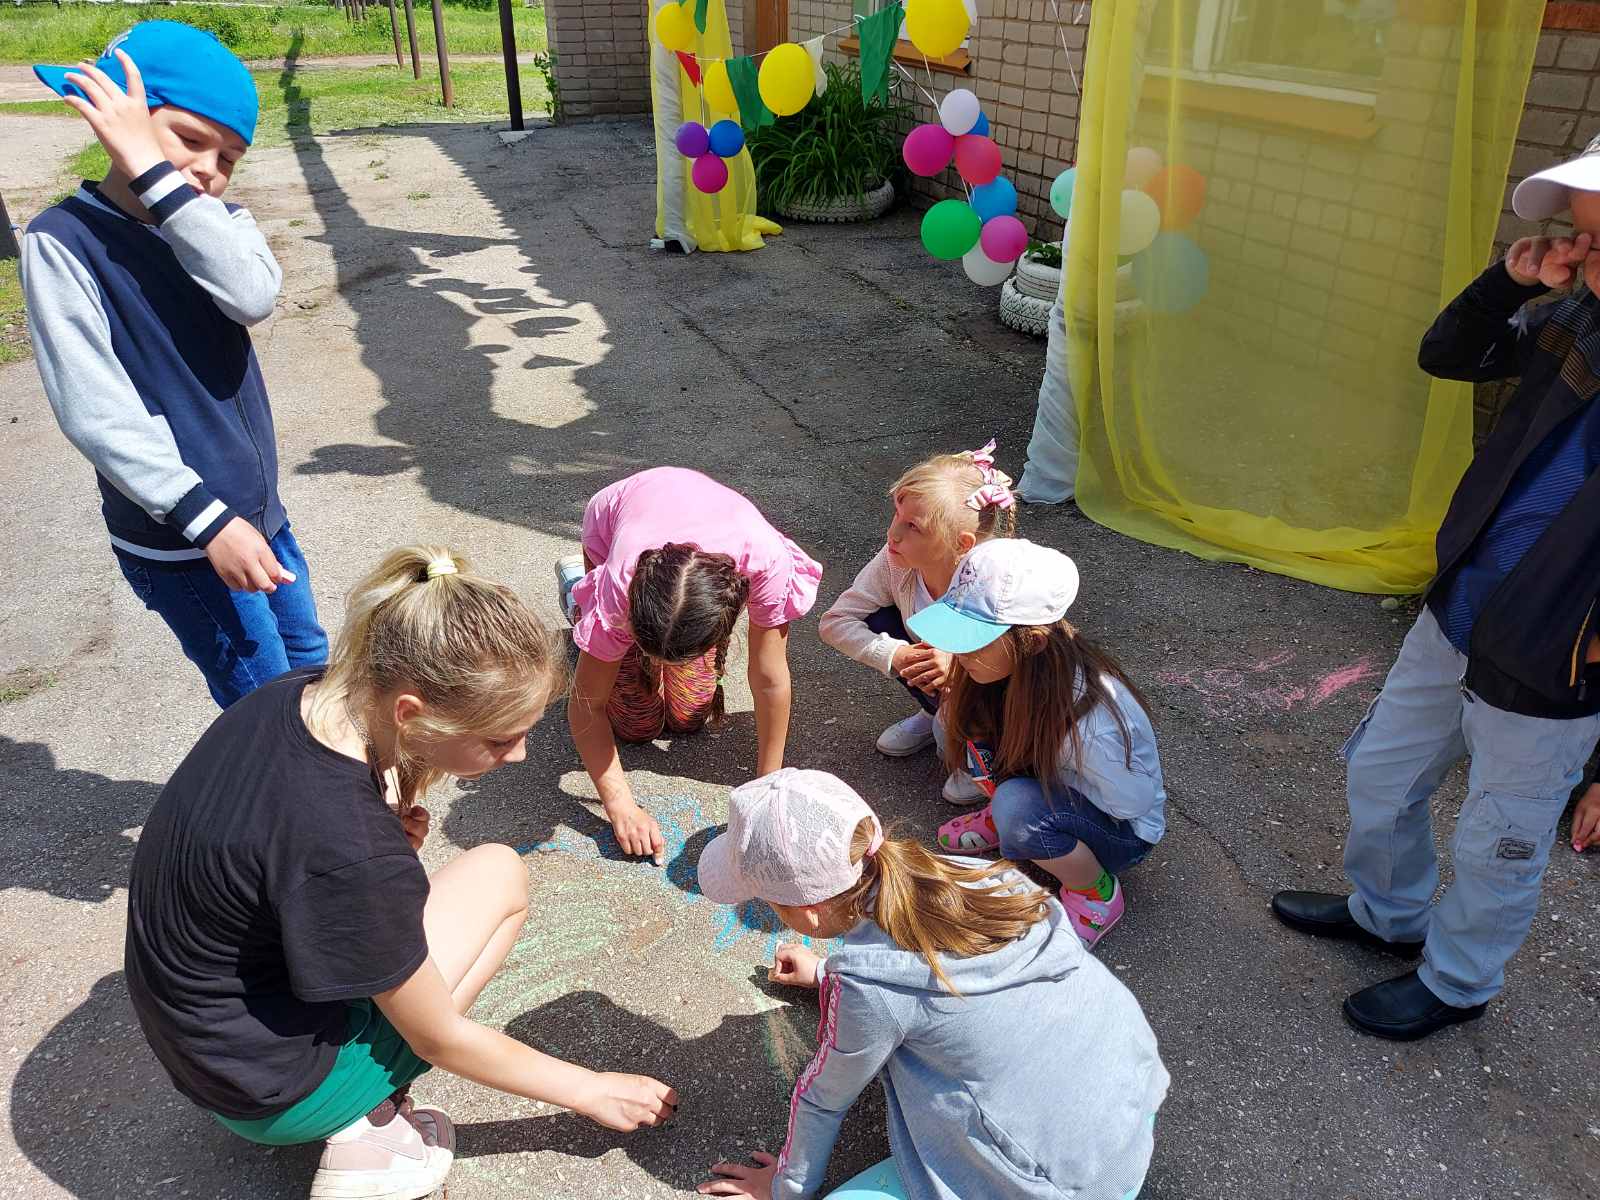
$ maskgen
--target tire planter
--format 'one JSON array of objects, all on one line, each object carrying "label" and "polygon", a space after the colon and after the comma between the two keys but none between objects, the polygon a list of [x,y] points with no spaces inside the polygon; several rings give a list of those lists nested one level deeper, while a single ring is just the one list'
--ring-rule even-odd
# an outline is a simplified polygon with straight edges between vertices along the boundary
[{"label": "tire planter", "polygon": [[[1061,284],[1061,269],[1032,261],[1025,256],[1019,260],[1016,273],[1001,286],[1000,318],[1007,326],[1033,337],[1046,338],[1051,311],[1059,296]],[[1133,292],[1131,266],[1124,265],[1117,272],[1116,322],[1120,330],[1142,312],[1142,305]]]},{"label": "tire planter", "polygon": [[776,210],[783,218],[812,223],[849,223],[871,220],[883,216],[895,202],[895,192],[892,182],[885,180],[878,188],[861,196],[852,195],[790,206],[777,206]]}]

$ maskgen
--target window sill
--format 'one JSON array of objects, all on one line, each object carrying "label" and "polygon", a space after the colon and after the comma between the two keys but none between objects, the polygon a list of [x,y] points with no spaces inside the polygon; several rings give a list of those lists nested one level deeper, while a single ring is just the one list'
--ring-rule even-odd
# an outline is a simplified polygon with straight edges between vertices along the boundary
[{"label": "window sill", "polygon": [[1362,142],[1377,133],[1376,96],[1311,85],[1301,85],[1270,79],[1253,80],[1234,76],[1222,79],[1149,68],[1144,79],[1143,99],[1169,106],[1175,88],[1181,88],[1185,107],[1264,123],[1309,130],[1331,136]]},{"label": "window sill", "polygon": [[[958,49],[950,55],[936,59],[928,59],[907,40],[898,40],[891,57],[907,67],[921,67],[926,63],[928,69],[934,72],[963,76],[970,75],[971,57],[965,48]],[[853,34],[840,40],[837,48],[842,53],[859,56],[859,38]]]}]

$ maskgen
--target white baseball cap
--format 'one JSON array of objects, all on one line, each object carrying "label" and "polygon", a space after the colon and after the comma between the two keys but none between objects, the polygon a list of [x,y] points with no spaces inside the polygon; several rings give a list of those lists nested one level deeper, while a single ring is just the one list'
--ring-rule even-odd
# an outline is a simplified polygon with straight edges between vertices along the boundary
[{"label": "white baseball cap", "polygon": [[962,560],[944,597],[909,618],[905,624],[916,637],[935,648],[956,654],[974,652],[992,643],[1013,626],[1049,625],[1061,619],[1073,603],[1079,588],[1079,573],[1072,559],[1059,551],[1018,538],[996,538],[976,545]]},{"label": "white baseball cap", "polygon": [[735,788],[730,795],[729,828],[706,845],[697,866],[699,888],[706,897],[719,903],[738,904],[754,899],[790,906],[816,904],[842,894],[860,881],[864,862],[850,862],[850,849],[856,828],[863,818],[872,819],[875,833],[867,854],[874,854],[883,841],[881,825],[868,804],[850,787],[827,772],[786,767]]},{"label": "white baseball cap", "polygon": [[1523,179],[1513,191],[1512,207],[1518,217],[1529,220],[1541,220],[1554,216],[1570,207],[1570,191],[1575,190],[1600,192],[1600,137],[1595,137],[1579,156]]}]

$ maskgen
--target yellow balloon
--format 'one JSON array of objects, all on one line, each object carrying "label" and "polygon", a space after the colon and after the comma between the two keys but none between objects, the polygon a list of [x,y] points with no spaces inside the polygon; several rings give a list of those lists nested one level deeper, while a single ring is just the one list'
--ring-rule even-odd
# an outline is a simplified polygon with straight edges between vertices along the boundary
[{"label": "yellow balloon", "polygon": [[761,98],[771,111],[781,117],[802,111],[813,95],[815,90],[815,73],[811,58],[803,47],[795,43],[782,43],[766,55],[759,70],[758,83]]},{"label": "yellow balloon", "polygon": [[915,47],[930,58],[942,58],[958,49],[970,30],[970,17],[962,0],[910,0],[905,22],[907,35]]},{"label": "yellow balloon", "polygon": [[661,45],[670,50],[687,52],[693,48],[696,32],[692,17],[686,12],[684,6],[676,0],[671,0],[657,11],[654,24],[657,38]]},{"label": "yellow balloon", "polygon": [[725,61],[714,61],[705,68],[703,76],[704,94],[709,107],[717,113],[738,114],[739,110]]}]

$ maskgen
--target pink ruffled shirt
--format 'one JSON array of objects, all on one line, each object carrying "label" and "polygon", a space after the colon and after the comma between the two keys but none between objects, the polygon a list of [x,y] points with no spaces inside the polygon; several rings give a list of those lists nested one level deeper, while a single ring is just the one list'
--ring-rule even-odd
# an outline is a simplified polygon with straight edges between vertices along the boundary
[{"label": "pink ruffled shirt", "polygon": [[640,472],[603,489],[587,504],[582,525],[582,545],[596,567],[573,587],[573,596],[582,614],[574,630],[575,645],[599,661],[619,661],[634,642],[629,623],[628,590],[640,553],[674,542],[689,543],[705,552],[728,554],[750,583],[748,610],[752,626],[772,629],[804,616],[816,601],[822,567],[771,525],[750,500],[701,473],[684,468],[660,467]]}]

